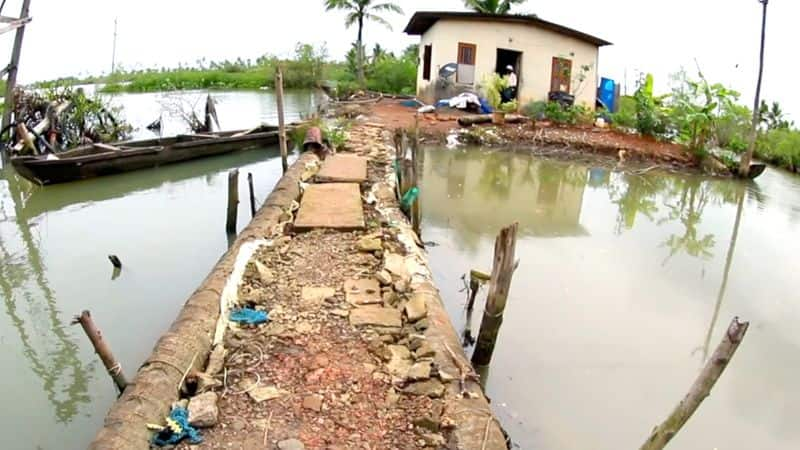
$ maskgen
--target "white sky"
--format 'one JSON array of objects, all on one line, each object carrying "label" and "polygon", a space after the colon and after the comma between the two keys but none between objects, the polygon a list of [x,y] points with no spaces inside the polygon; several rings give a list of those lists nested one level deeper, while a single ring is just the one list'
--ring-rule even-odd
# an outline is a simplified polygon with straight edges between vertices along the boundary
[{"label": "white sky", "polygon": [[[31,11],[34,20],[26,32],[20,68],[20,79],[25,82],[78,74],[96,74],[110,70],[114,17],[119,19],[117,61],[128,68],[175,66],[180,62],[191,63],[202,57],[213,60],[257,57],[266,53],[290,55],[296,42],[326,43],[332,57],[341,59],[355,38],[356,29],[345,30],[342,13],[325,13],[322,0],[267,1],[241,0],[212,1],[208,0],[32,0]],[[598,36],[615,44],[601,50],[599,73],[622,82],[627,68],[629,90],[633,89],[636,70],[655,73],[657,89],[666,89],[667,75],[683,66],[694,71],[694,58],[698,59],[709,81],[719,81],[742,92],[746,103],[752,103],[757,67],[761,4],[756,0],[567,0],[551,1],[531,0],[515,12],[534,12],[542,18]],[[797,71],[795,46],[800,40],[800,2],[796,0],[771,0],[769,8],[766,66],[763,95],[768,100],[779,100],[795,119],[800,121],[800,95],[793,87]],[[412,13],[419,10],[462,10],[461,0],[395,0],[405,11],[405,16],[387,15],[394,26],[394,32],[370,23],[364,35],[370,49],[375,42],[397,51],[418,40],[401,33]],[[0,58],[6,61],[13,42],[13,32],[0,36]],[[2,15],[18,15],[22,0],[8,0]]]}]

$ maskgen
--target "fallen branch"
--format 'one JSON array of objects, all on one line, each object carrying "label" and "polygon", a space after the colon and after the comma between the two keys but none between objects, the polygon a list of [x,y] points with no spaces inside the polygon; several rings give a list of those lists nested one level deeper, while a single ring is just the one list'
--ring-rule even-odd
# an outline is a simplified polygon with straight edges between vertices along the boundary
[{"label": "fallen branch", "polygon": [[740,323],[738,317],[733,320],[721,342],[692,386],[689,392],[665,421],[654,429],[650,436],[639,450],[662,450],[682,428],[697,409],[705,398],[709,396],[711,390],[725,369],[744,338],[749,326],[749,322]]}]

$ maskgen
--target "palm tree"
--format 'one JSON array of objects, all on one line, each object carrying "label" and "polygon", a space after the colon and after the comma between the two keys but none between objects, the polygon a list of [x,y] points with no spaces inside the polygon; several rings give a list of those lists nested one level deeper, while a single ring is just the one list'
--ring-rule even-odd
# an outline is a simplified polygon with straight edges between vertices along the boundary
[{"label": "palm tree", "polygon": [[760,121],[760,101],[761,87],[763,75],[764,64],[765,44],[766,24],[768,0],[758,0],[763,6],[759,69],[753,113],[753,117],[751,133],[749,145],[747,152],[741,157],[739,171],[739,176],[746,177],[749,173],[750,167],[756,143],[757,132],[757,128]]},{"label": "palm tree", "polygon": [[358,35],[356,45],[358,52],[358,81],[363,87],[365,83],[364,68],[363,33],[364,21],[372,21],[383,25],[391,30],[392,28],[388,21],[377,14],[381,12],[391,12],[399,14],[403,14],[402,9],[395,4],[389,2],[385,3],[374,4],[372,0],[325,0],[325,6],[327,11],[338,9],[344,10],[348,13],[345,20],[345,24],[348,28],[355,24],[358,24]]},{"label": "palm tree", "polygon": [[523,4],[526,0],[464,0],[465,6],[479,13],[489,14],[504,15],[509,13],[513,4]]}]

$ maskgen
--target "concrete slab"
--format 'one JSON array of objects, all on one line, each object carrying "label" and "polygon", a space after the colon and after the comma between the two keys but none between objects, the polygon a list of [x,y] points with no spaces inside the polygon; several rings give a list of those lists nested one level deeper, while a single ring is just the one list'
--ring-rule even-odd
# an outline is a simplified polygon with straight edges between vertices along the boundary
[{"label": "concrete slab", "polygon": [[365,223],[360,188],[358,184],[352,183],[327,183],[310,185],[305,190],[295,222],[295,230],[302,231],[317,228],[326,228],[346,230],[364,229]]},{"label": "concrete slab", "polygon": [[367,180],[367,159],[359,156],[346,154],[338,154],[326,158],[321,168],[316,177],[317,181],[322,182],[338,182],[361,183]]}]

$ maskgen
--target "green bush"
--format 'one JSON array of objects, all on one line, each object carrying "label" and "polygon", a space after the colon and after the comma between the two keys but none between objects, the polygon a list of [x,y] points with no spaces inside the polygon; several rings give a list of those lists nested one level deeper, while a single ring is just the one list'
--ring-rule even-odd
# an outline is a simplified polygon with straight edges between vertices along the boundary
[{"label": "green bush", "polygon": [[666,135],[668,129],[666,112],[663,107],[663,101],[664,97],[655,97],[653,91],[653,84],[654,82],[652,74],[647,74],[640,83],[634,97],[636,108],[636,114],[635,119],[637,131],[643,135],[655,137],[662,137]]},{"label": "green bush", "polygon": [[760,136],[757,143],[755,154],[760,159],[783,167],[796,172],[800,166],[800,131],[789,129],[774,129],[768,131]]},{"label": "green bush", "polygon": [[522,110],[523,114],[536,120],[541,120],[545,119],[558,124],[569,125],[589,125],[595,122],[594,112],[585,106],[581,105],[564,106],[557,102],[534,101],[525,105]]},{"label": "green bush", "polygon": [[548,102],[544,101],[534,101],[526,104],[522,109],[522,113],[526,116],[535,120],[542,120],[546,118],[546,110]]},{"label": "green bush", "polygon": [[635,128],[637,123],[636,118],[636,100],[630,96],[621,96],[619,100],[619,104],[616,112],[611,114],[611,120],[613,125],[617,127],[632,129]]},{"label": "green bush", "polygon": [[373,62],[367,82],[367,86],[369,90],[394,94],[412,95],[416,92],[417,70],[417,61],[404,58],[397,58],[390,54]]}]

